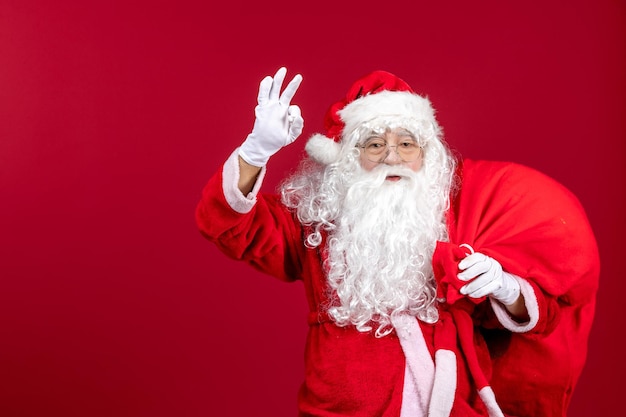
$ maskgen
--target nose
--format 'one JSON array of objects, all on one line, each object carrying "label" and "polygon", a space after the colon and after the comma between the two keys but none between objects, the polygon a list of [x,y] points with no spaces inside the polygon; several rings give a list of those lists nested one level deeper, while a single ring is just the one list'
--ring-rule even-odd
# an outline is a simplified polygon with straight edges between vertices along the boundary
[{"label": "nose", "polygon": [[395,165],[400,164],[403,162],[398,153],[397,152],[397,145],[393,145],[391,146],[387,145],[387,154],[385,158],[384,157],[383,162],[389,165]]}]

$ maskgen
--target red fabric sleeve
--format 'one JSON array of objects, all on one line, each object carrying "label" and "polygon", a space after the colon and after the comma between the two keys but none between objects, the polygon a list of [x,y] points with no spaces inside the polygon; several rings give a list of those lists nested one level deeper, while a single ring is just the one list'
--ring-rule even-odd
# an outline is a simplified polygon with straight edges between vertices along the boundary
[{"label": "red fabric sleeve", "polygon": [[281,204],[277,196],[258,195],[256,204],[249,213],[238,213],[230,207],[224,196],[222,185],[222,170],[211,178],[203,190],[202,197],[196,209],[196,221],[202,234],[209,240],[215,243],[222,252],[233,259],[245,261],[256,269],[285,281],[292,281],[301,277],[300,253],[302,249],[302,232],[299,223],[294,221],[292,214]]}]

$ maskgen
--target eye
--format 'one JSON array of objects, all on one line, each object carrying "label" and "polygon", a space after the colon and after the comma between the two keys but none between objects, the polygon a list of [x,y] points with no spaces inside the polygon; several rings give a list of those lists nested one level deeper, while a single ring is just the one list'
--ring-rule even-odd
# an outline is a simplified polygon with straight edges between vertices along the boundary
[{"label": "eye", "polygon": [[373,139],[369,139],[366,143],[365,146],[367,149],[376,150],[384,148],[386,146],[386,142],[383,140],[379,138],[371,138]]},{"label": "eye", "polygon": [[417,147],[417,145],[414,141],[410,140],[407,140],[400,142],[398,145],[399,148],[410,149]]}]

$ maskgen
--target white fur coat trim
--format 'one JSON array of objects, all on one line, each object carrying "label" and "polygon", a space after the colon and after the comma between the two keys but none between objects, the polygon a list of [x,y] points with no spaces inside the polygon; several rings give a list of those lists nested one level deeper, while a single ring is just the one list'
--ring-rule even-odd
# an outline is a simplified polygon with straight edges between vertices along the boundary
[{"label": "white fur coat trim", "polygon": [[434,383],[432,391],[433,392],[430,403],[428,417],[447,417],[450,415],[454,401],[456,391],[457,377],[456,354],[452,351],[444,349],[440,349],[435,352],[435,363],[436,369]]},{"label": "white fur coat trim", "polygon": [[433,383],[435,372],[434,363],[424,339],[419,323],[415,317],[405,314],[392,320],[400,341],[406,359],[405,366],[405,376],[402,400],[401,417],[417,417],[426,416],[432,392]]}]

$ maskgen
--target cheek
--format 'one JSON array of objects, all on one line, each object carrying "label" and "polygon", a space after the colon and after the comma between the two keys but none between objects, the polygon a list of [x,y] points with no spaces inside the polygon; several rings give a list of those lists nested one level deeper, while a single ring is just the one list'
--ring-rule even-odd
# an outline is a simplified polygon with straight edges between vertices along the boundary
[{"label": "cheek", "polygon": [[364,157],[362,153],[361,153],[359,158],[361,167],[365,170],[368,171],[372,171],[379,164],[370,161],[366,158]]},{"label": "cheek", "polygon": [[423,162],[423,157],[421,156],[415,161],[406,164],[407,167],[415,172],[417,172],[422,168]]}]

